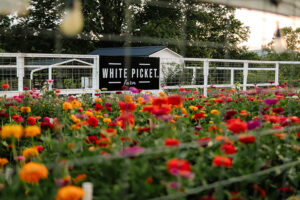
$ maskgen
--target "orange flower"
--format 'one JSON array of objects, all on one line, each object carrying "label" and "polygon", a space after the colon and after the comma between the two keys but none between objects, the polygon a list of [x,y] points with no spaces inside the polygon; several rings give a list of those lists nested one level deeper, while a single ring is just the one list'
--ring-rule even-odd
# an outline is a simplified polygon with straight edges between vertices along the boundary
[{"label": "orange flower", "polygon": [[124,101],[127,103],[131,103],[132,101],[132,96],[128,94],[124,96]]},{"label": "orange flower", "polygon": [[27,126],[24,131],[24,136],[27,137],[33,137],[41,134],[41,128],[38,126]]},{"label": "orange flower", "polygon": [[8,160],[5,158],[0,158],[0,167],[1,169],[4,165],[8,164]]},{"label": "orange flower", "polygon": [[38,150],[34,147],[29,147],[31,148],[27,148],[23,150],[22,154],[26,159],[38,156],[39,154]]},{"label": "orange flower", "polygon": [[63,105],[62,105],[64,110],[72,110],[72,104],[68,102],[64,102]]},{"label": "orange flower", "polygon": [[78,100],[74,100],[71,102],[72,108],[77,108],[81,107],[81,102],[77,101]]},{"label": "orange flower", "polygon": [[224,156],[216,155],[218,156],[215,156],[213,160],[213,164],[218,167],[222,167],[221,166],[229,168],[232,166],[232,159],[229,158]]},{"label": "orange flower", "polygon": [[281,139],[285,139],[286,135],[283,133],[275,133],[273,134],[276,138],[277,137]]},{"label": "orange flower", "polygon": [[13,137],[18,139],[22,137],[23,133],[23,127],[20,125],[6,125],[2,127],[1,136],[2,138]]},{"label": "orange flower", "polygon": [[249,116],[249,113],[245,110],[241,110],[240,112],[240,116]]},{"label": "orange flower", "polygon": [[81,174],[77,175],[73,180],[73,183],[77,183],[85,179],[87,176],[86,174]]},{"label": "orange flower", "polygon": [[57,194],[55,198],[55,200],[80,200],[84,196],[84,192],[82,188],[77,186],[67,185],[69,186],[65,186],[59,189]]},{"label": "orange flower", "polygon": [[31,108],[29,107],[23,107],[23,105],[20,109],[21,113],[22,112],[30,113],[31,112]]},{"label": "orange flower", "polygon": [[30,163],[25,164],[20,171],[19,175],[21,180],[25,182],[37,184],[38,183],[40,179],[46,179],[48,176],[48,171],[46,167],[42,164],[34,162],[28,162]]},{"label": "orange flower", "polygon": [[137,102],[140,104],[144,104],[145,102],[144,98],[142,97],[138,97]]}]

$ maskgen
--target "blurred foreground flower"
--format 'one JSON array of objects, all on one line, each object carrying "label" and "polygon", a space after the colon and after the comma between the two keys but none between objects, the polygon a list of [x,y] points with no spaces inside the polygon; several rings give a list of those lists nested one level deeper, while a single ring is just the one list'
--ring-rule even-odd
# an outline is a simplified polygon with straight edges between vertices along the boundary
[{"label": "blurred foreground flower", "polygon": [[69,185],[70,186],[66,186],[59,189],[57,194],[55,200],[80,200],[84,196],[84,192],[82,188],[81,187]]},{"label": "blurred foreground flower", "polygon": [[46,167],[42,164],[34,162],[28,162],[30,163],[25,164],[20,171],[19,175],[21,180],[25,182],[37,184],[38,183],[40,179],[46,179],[48,176],[48,171]]}]

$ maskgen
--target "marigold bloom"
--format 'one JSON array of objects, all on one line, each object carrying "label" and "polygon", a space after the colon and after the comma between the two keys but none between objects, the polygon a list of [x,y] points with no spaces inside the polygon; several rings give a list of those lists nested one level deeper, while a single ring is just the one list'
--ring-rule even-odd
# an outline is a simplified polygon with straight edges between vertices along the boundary
[{"label": "marigold bloom", "polygon": [[38,156],[39,154],[39,153],[36,147],[29,147],[31,148],[27,148],[23,150],[22,155],[27,159]]},{"label": "marigold bloom", "polygon": [[213,164],[218,167],[225,167],[230,168],[232,165],[232,159],[224,156],[216,155],[218,156],[215,156],[213,160]]},{"label": "marigold bloom", "polygon": [[32,125],[32,126],[36,124],[36,119],[33,117],[31,116],[27,118],[27,124]]},{"label": "marigold bloom", "polygon": [[124,96],[124,101],[127,103],[131,103],[132,101],[132,96],[128,94]]},{"label": "marigold bloom", "polygon": [[241,143],[247,144],[254,143],[256,139],[255,137],[251,135],[241,134],[238,138]]},{"label": "marigold bloom", "polygon": [[96,127],[98,124],[98,119],[96,117],[92,116],[91,115],[88,119],[88,124],[92,127]]},{"label": "marigold bloom", "polygon": [[68,102],[64,102],[63,105],[62,105],[64,110],[72,110],[72,104]]},{"label": "marigold bloom", "polygon": [[234,119],[229,119],[227,122],[227,128],[233,132],[234,133],[238,133],[245,132],[247,129],[247,123],[240,119],[241,118],[238,118]]},{"label": "marigold bloom", "polygon": [[0,158],[0,167],[1,169],[4,165],[8,164],[8,160],[5,158]]},{"label": "marigold bloom", "polygon": [[24,130],[24,136],[27,137],[32,137],[37,136],[41,134],[41,128],[38,126],[27,126]]},{"label": "marigold bloom", "polygon": [[191,170],[190,163],[188,161],[175,158],[169,160],[167,164],[168,170],[170,174],[177,175],[186,176],[190,174]]},{"label": "marigold bloom", "polygon": [[167,138],[166,140],[165,138],[165,142],[164,145],[167,146],[175,146],[175,147],[179,146],[180,142],[179,140],[171,138]]},{"label": "marigold bloom", "polygon": [[22,106],[20,109],[21,113],[22,112],[30,113],[31,112],[31,108],[30,107],[26,107]]},{"label": "marigold bloom", "polygon": [[67,185],[69,186],[65,186],[59,189],[57,194],[55,198],[55,200],[81,200],[84,195],[84,192],[82,188],[77,186]]},{"label": "marigold bloom", "polygon": [[13,137],[18,139],[22,137],[23,133],[23,127],[20,125],[5,125],[4,127],[3,125],[1,132],[1,136],[2,138]]},{"label": "marigold bloom", "polygon": [[46,167],[42,164],[34,162],[30,162],[26,164],[25,164],[20,171],[19,175],[21,180],[25,182],[37,184],[38,183],[40,179],[46,179],[48,175],[48,171]]}]

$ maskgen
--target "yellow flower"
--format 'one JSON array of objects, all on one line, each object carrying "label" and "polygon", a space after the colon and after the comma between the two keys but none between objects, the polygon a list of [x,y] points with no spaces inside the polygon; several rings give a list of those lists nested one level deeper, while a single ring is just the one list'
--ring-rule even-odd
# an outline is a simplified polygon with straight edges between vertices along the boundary
[{"label": "yellow flower", "polygon": [[26,107],[22,106],[20,110],[22,112],[30,113],[31,112],[31,108],[30,107]]},{"label": "yellow flower", "polygon": [[73,130],[79,130],[81,128],[81,124],[80,123],[76,123],[76,124],[71,125],[70,129]]},{"label": "yellow flower", "polygon": [[5,158],[0,158],[0,167],[1,169],[4,165],[8,164],[8,160]]},{"label": "yellow flower", "polygon": [[132,96],[128,94],[124,96],[124,101],[127,103],[131,103],[132,101]]},{"label": "yellow flower", "polygon": [[95,101],[95,103],[102,103],[103,102],[101,98],[96,98]]},{"label": "yellow flower", "polygon": [[71,117],[72,121],[75,123],[80,123],[81,120],[76,117],[76,116],[72,114]]},{"label": "yellow flower", "polygon": [[64,102],[63,105],[63,109],[66,110],[72,110],[72,104],[68,102]]},{"label": "yellow flower", "polygon": [[200,114],[201,113],[205,114],[206,112],[204,110],[200,110]]},{"label": "yellow flower", "polygon": [[20,173],[19,175],[21,180],[25,182],[32,183],[38,184],[36,183],[38,183],[40,179],[46,179],[48,175],[48,171],[46,167],[42,164],[33,162],[28,162],[30,163],[25,164],[20,171]]},{"label": "yellow flower", "polygon": [[198,107],[194,106],[189,106],[189,109],[193,111],[197,111],[198,109]]},{"label": "yellow flower", "polygon": [[67,185],[69,186],[65,186],[59,189],[57,194],[55,200],[80,200],[84,196],[84,192],[82,188],[77,186]]},{"label": "yellow flower", "polygon": [[209,124],[213,124],[214,122],[213,121],[209,121]]},{"label": "yellow flower", "polygon": [[27,148],[23,150],[22,155],[27,159],[38,156],[39,155],[38,150],[34,147],[29,147],[31,148]]},{"label": "yellow flower", "polygon": [[27,126],[24,131],[24,136],[27,137],[33,137],[41,134],[41,128],[38,126]]},{"label": "yellow flower", "polygon": [[181,110],[183,114],[187,114],[187,113],[186,109],[182,107]]},{"label": "yellow flower", "polygon": [[106,123],[106,122],[110,123],[111,122],[111,118],[103,118],[103,122]]},{"label": "yellow flower", "polygon": [[23,133],[23,127],[20,125],[6,125],[2,127],[1,136],[2,138],[13,137],[18,139],[22,137]]},{"label": "yellow flower", "polygon": [[76,108],[81,107],[81,102],[77,101],[78,100],[73,100],[71,103],[73,108]]},{"label": "yellow flower", "polygon": [[220,112],[218,110],[214,109],[209,112],[214,115],[219,115]]}]

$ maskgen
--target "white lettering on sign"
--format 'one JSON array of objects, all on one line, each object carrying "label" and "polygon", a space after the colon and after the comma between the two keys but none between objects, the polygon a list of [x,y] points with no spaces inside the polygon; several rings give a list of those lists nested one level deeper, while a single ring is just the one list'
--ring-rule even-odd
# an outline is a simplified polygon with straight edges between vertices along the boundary
[{"label": "white lettering on sign", "polygon": [[[158,69],[148,68],[131,68],[131,78],[159,78],[158,73]],[[102,71],[102,78],[107,79],[107,78],[111,79],[118,78],[127,78],[127,74],[128,70],[127,68],[123,69],[124,68],[103,68]]]}]

